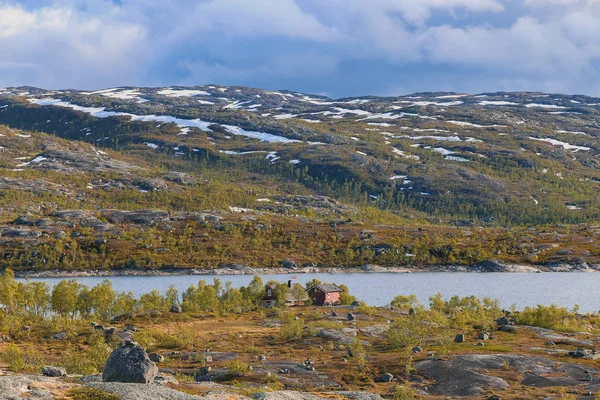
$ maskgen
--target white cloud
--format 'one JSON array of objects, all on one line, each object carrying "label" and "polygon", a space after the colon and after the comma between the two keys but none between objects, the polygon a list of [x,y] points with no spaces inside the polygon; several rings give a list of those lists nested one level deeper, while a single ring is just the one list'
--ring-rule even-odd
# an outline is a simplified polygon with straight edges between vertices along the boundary
[{"label": "white cloud", "polygon": [[[439,81],[445,90],[497,86],[501,89],[539,88],[544,90],[581,91],[597,90],[600,65],[600,0],[194,0],[121,0],[119,4],[109,0],[43,0],[45,6],[25,7],[16,2],[4,3],[0,0],[0,86],[27,84],[48,87],[72,87],[93,88],[122,85],[187,84],[240,82],[266,82],[271,76],[282,80],[321,79],[327,92],[339,90],[343,81],[361,79],[348,65],[371,63],[391,68],[421,65],[448,69],[448,79]],[[326,87],[335,75],[338,87]],[[415,77],[406,76],[406,80],[414,84]]]}]

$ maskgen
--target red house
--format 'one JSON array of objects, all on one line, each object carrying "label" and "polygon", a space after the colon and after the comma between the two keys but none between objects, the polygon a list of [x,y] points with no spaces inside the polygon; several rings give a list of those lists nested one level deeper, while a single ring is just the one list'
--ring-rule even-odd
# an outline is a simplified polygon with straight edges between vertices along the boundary
[{"label": "red house", "polygon": [[335,305],[339,304],[340,300],[340,295],[343,291],[341,288],[334,284],[320,284],[312,287],[307,290],[309,296],[312,300],[313,304],[321,306],[326,305]]}]

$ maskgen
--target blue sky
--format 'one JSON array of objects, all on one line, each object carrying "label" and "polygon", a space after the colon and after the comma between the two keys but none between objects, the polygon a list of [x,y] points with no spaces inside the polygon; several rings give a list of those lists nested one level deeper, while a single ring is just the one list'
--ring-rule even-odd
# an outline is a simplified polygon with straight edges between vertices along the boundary
[{"label": "blue sky", "polygon": [[30,85],[47,88],[95,89],[118,86],[156,86],[222,84],[293,90],[337,97],[363,95],[394,95],[425,91],[485,92],[490,91],[539,91],[600,96],[600,0],[99,0],[0,0],[0,86]]}]

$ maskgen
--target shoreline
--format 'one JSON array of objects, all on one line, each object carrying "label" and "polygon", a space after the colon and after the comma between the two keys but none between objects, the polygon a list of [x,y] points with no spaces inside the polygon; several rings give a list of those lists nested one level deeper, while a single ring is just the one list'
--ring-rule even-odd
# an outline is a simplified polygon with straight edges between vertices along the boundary
[{"label": "shoreline", "polygon": [[600,266],[596,265],[590,266],[586,264],[580,265],[561,264],[548,266],[538,266],[522,264],[509,264],[494,260],[490,260],[470,266],[458,265],[441,265],[425,267],[417,267],[395,266],[387,267],[375,265],[367,265],[359,267],[300,267],[296,268],[272,267],[253,268],[240,265],[230,267],[211,269],[195,269],[191,268],[150,270],[95,270],[73,271],[56,270],[40,271],[15,271],[15,278],[67,278],[90,277],[117,277],[192,276],[246,275],[288,275],[318,273],[323,274],[378,273],[509,273],[595,272],[600,272]]}]

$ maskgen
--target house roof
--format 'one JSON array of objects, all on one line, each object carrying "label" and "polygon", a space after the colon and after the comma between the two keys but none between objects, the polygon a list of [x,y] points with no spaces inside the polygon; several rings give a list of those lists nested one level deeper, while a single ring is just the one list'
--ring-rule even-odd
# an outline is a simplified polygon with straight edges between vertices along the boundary
[{"label": "house roof", "polygon": [[315,289],[325,293],[340,292],[344,292],[341,288],[334,284],[320,284],[312,287],[307,290],[310,291],[314,289]]}]

